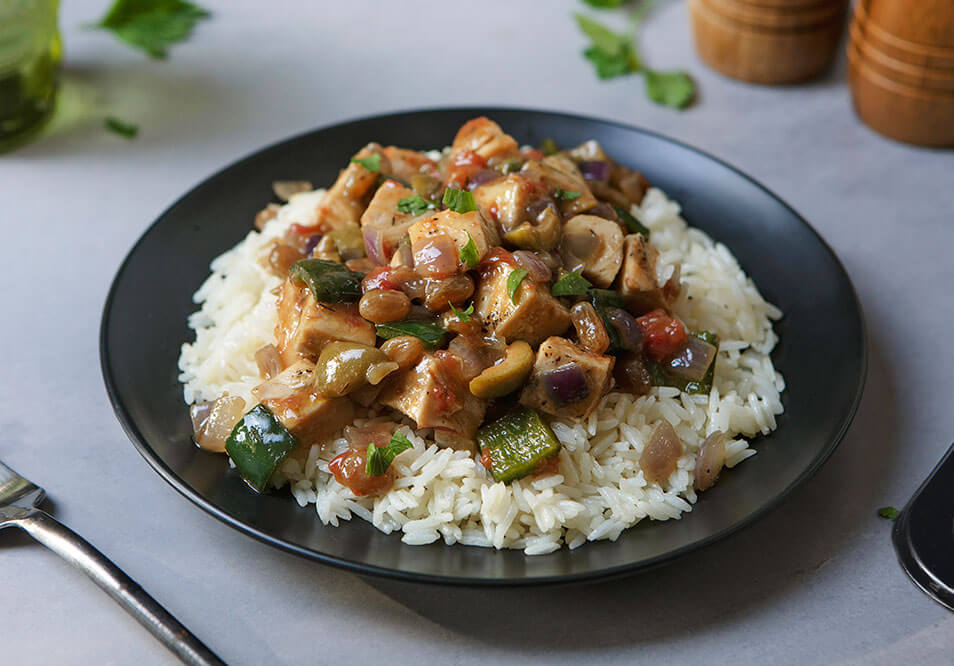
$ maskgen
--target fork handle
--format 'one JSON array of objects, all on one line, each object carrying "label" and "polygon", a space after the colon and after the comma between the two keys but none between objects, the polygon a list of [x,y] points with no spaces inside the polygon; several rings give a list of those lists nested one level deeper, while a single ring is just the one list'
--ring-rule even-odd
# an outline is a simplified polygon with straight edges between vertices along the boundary
[{"label": "fork handle", "polygon": [[176,655],[183,663],[196,666],[222,665],[225,663],[134,581],[87,541],[44,511],[36,509],[12,522],[26,531],[37,540],[83,572],[132,615],[151,633]]}]

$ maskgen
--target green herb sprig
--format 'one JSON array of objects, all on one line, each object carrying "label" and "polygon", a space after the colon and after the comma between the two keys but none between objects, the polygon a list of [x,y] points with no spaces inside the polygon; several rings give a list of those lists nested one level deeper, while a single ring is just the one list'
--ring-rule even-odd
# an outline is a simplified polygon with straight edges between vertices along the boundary
[{"label": "green herb sprig", "polygon": [[475,242],[468,232],[466,232],[468,240],[464,247],[460,249],[459,255],[461,263],[468,269],[473,269],[478,265],[480,257]]},{"label": "green herb sprig", "polygon": [[156,59],[166,59],[170,46],[189,39],[197,22],[209,17],[210,13],[205,9],[185,0],[116,0],[105,16],[91,27],[107,30],[132,47],[142,50],[150,57]]},{"label": "green herb sprig", "polygon": [[406,436],[399,432],[395,432],[386,446],[380,448],[376,447],[373,442],[369,443],[367,451],[365,471],[370,476],[380,476],[386,473],[391,464],[397,455],[408,449],[413,448],[413,444],[408,440]]},{"label": "green herb sprig", "polygon": [[555,282],[552,287],[551,292],[553,296],[577,296],[587,294],[592,285],[589,281],[582,277],[578,271],[574,271],[564,275]]},{"label": "green herb sprig", "polygon": [[[580,29],[591,41],[591,45],[582,54],[592,63],[599,79],[609,79],[625,75],[642,73],[644,77],[646,96],[657,104],[679,109],[687,108],[695,96],[695,83],[685,71],[659,71],[647,67],[639,55],[636,39],[636,32],[640,23],[658,0],[644,0],[630,16],[631,36],[615,32],[599,22],[582,14],[573,14]],[[586,4],[598,9],[611,9],[622,7],[624,0],[583,0]]]},{"label": "green herb sprig", "polygon": [[425,199],[417,194],[403,198],[398,202],[397,208],[399,212],[414,215],[420,215],[429,210],[435,209],[437,205]]},{"label": "green herb sprig", "polygon": [[509,275],[507,281],[507,289],[512,303],[516,305],[515,295],[521,284],[528,274],[528,270],[521,268],[515,268]]},{"label": "green herb sprig", "polygon": [[453,188],[447,188],[444,193],[442,200],[443,204],[453,211],[461,214],[477,210],[476,202],[473,195],[470,191]]},{"label": "green herb sprig", "polygon": [[104,119],[104,127],[110,131],[119,135],[127,139],[134,139],[138,134],[139,129],[137,125],[123,121],[112,116],[109,116]]},{"label": "green herb sprig", "polygon": [[378,153],[374,153],[364,158],[352,158],[349,162],[357,164],[363,167],[367,170],[375,173],[380,171],[381,163],[381,155]]}]

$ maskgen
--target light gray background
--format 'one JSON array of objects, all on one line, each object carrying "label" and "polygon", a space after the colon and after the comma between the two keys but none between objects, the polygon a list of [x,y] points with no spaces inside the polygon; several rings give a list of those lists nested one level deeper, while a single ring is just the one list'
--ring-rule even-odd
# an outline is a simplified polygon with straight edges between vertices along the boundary
[{"label": "light gray background", "polygon": [[[952,323],[954,153],[915,149],[887,141],[858,123],[851,109],[842,59],[827,77],[810,85],[777,89],[735,83],[709,72],[694,55],[684,3],[665,4],[643,32],[647,59],[661,67],[686,67],[700,83],[699,105],[681,114],[646,102],[638,78],[599,82],[579,53],[584,44],[569,16],[573,2],[209,2],[216,15],[166,62],[153,62],[80,25],[100,15],[106,0],[66,2],[61,20],[66,46],[64,107],[50,133],[25,149],[0,157],[0,216],[5,234],[0,273],[3,289],[0,334],[0,458],[50,490],[56,515],[101,548],[228,661],[238,664],[347,661],[337,663],[705,663],[950,663],[954,646],[954,618],[914,588],[897,565],[889,540],[890,524],[874,516],[877,506],[903,504],[954,438]],[[138,235],[178,196],[229,161],[293,133],[359,116],[400,109],[453,104],[523,105],[596,115],[657,130],[709,151],[755,176],[808,218],[842,258],[863,302],[871,338],[867,390],[852,429],[825,467],[779,509],[742,533],[664,568],[626,580],[574,588],[480,592],[369,581],[278,552],[225,527],[183,499],[151,470],[127,441],[108,404],[100,375],[97,343],[100,312],[113,274]],[[81,575],[18,532],[0,533],[0,660],[4,663],[171,663],[171,658],[151,637]],[[139,123],[142,134],[131,143],[100,129],[106,112]]]}]

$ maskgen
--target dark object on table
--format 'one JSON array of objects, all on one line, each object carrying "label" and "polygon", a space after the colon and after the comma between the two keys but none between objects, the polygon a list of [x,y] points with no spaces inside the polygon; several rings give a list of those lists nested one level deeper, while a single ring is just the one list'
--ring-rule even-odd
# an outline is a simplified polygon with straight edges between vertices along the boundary
[{"label": "dark object on table", "polygon": [[925,593],[950,610],[954,611],[954,491],[954,444],[945,456],[917,491],[901,512],[894,526],[892,537],[901,565],[912,579]]},{"label": "dark object on table", "polygon": [[896,140],[925,146],[954,146],[954,4],[947,0],[859,0],[855,8],[848,47],[849,77],[856,112],[865,123],[880,133]]},{"label": "dark object on table", "polygon": [[[306,133],[255,153],[213,175],[169,208],[136,244],[118,272],[104,310],[101,333],[101,359],[106,386],[121,423],[140,452],[162,477],[204,510],[233,527],[274,546],[352,571],[418,582],[476,585],[522,585],[577,581],[630,573],[665,563],[737,531],[777,505],[822,465],[846,431],[860,398],[866,367],[865,337],[860,308],[849,279],[831,249],[800,216],[763,187],[719,160],[668,138],[620,124],[559,113],[495,108],[468,108],[406,112],[368,118]],[[641,524],[616,540],[529,558],[521,552],[446,545],[409,546],[359,520],[336,528],[322,526],[313,507],[301,508],[286,491],[256,496],[220,455],[204,451],[191,444],[192,426],[176,375],[180,344],[194,338],[185,321],[195,307],[191,296],[208,275],[209,261],[246,236],[276,177],[295,176],[319,185],[332,182],[357,145],[371,140],[423,149],[447,145],[462,122],[483,114],[502,124],[522,143],[537,145],[547,136],[564,146],[595,138],[622,163],[637,169],[681,204],[686,219],[729,247],[765,296],[783,310],[784,318],[776,327],[781,339],[772,359],[789,386],[782,398],[786,411],[776,432],[754,442],[760,453],[727,475],[682,520]]]},{"label": "dark object on table", "polygon": [[690,13],[696,49],[701,59],[712,68],[730,77],[761,84],[790,84],[814,78],[826,70],[833,60],[843,31],[847,0],[690,0]]}]

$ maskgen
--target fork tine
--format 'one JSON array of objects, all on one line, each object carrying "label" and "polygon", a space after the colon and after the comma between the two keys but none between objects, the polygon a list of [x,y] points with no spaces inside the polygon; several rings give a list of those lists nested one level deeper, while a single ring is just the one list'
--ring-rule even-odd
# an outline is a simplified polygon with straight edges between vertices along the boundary
[{"label": "fork tine", "polygon": [[14,505],[24,508],[31,508],[39,504],[45,495],[45,491],[41,488],[17,473],[0,460],[0,508],[5,506]]}]

